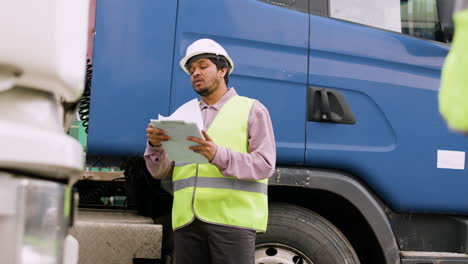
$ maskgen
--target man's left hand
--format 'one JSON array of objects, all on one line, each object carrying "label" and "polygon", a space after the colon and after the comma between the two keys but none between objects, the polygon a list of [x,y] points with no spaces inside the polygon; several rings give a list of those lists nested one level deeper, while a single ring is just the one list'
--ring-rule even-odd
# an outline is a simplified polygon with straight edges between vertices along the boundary
[{"label": "man's left hand", "polygon": [[206,158],[211,162],[213,159],[217,151],[217,146],[212,139],[207,133],[206,131],[202,130],[202,133],[205,139],[206,140],[194,137],[187,137],[187,140],[200,144],[201,145],[195,146],[190,146],[189,149],[190,149],[199,154],[200,154]]}]

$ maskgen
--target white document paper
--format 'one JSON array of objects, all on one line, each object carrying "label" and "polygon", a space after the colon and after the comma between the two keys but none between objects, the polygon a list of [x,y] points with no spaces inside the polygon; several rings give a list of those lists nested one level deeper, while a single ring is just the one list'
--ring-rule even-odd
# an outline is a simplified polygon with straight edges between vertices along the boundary
[{"label": "white document paper", "polygon": [[173,114],[167,117],[160,115],[158,115],[158,120],[173,120],[184,121],[193,123],[197,124],[198,128],[201,130],[203,127],[203,120],[198,100],[196,98],[179,107]]},{"label": "white document paper", "polygon": [[195,163],[208,163],[208,160],[203,156],[190,150],[189,146],[198,145],[194,142],[186,140],[186,136],[192,136],[200,138],[204,138],[201,133],[201,128],[203,128],[203,120],[197,99],[193,99],[180,107],[171,115],[167,117],[160,115],[158,116],[158,120],[151,119],[151,122],[154,127],[164,130],[167,135],[172,138],[168,141],[163,141],[162,145],[168,156],[172,161]]}]

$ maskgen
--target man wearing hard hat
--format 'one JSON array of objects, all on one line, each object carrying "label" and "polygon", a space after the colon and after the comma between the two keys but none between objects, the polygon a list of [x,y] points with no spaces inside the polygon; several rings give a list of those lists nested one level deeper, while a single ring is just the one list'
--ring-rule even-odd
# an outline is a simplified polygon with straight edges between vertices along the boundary
[{"label": "man wearing hard hat", "polygon": [[175,255],[177,264],[216,263],[254,264],[255,238],[256,232],[266,232],[268,212],[267,195],[267,178],[273,174],[276,160],[275,141],[271,122],[268,110],[258,101],[245,97],[239,96],[234,88],[227,88],[229,74],[234,70],[234,63],[223,47],[211,39],[201,39],[194,42],[187,48],[186,55],[180,62],[182,69],[189,75],[193,88],[201,97],[200,108],[204,121],[203,139],[197,138],[188,138],[200,145],[189,148],[210,160],[208,164],[180,164],[169,161],[160,143],[171,139],[161,130],[153,127],[149,124],[147,130],[148,143],[145,155],[146,164],[154,178],[172,177],[174,188],[174,199],[172,215],[175,243]]}]

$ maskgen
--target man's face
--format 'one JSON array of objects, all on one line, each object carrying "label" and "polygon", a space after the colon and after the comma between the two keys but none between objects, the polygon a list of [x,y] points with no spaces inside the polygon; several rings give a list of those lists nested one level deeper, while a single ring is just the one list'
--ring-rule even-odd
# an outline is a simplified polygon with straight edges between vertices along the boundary
[{"label": "man's face", "polygon": [[204,96],[208,96],[217,90],[224,77],[224,74],[226,74],[227,69],[225,68],[218,70],[216,66],[210,59],[206,58],[201,58],[191,63],[189,70],[192,85],[194,89],[199,95]]}]

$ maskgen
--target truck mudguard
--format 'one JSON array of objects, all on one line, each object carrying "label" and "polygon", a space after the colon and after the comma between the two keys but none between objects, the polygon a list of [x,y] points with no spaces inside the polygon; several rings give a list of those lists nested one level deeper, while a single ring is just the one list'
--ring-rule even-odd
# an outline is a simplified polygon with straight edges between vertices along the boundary
[{"label": "truck mudguard", "polygon": [[383,204],[371,192],[368,188],[367,188],[351,175],[339,171],[316,169],[284,167],[278,167],[273,175],[269,180],[269,185],[294,186],[322,190],[334,193],[343,197],[355,206],[361,212],[376,235],[385,257],[386,263],[400,263],[399,253],[399,249],[389,222],[383,208]]}]

